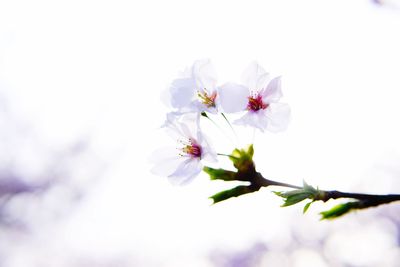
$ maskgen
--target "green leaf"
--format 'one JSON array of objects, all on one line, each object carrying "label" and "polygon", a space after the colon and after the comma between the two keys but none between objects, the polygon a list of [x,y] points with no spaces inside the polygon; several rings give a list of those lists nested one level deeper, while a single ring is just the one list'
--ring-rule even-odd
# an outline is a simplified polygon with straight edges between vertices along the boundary
[{"label": "green leaf", "polygon": [[303,210],[303,214],[306,213],[310,206],[314,201],[312,201],[308,203],[304,206]]},{"label": "green leaf", "polygon": [[355,202],[350,202],[339,204],[335,206],[329,210],[325,211],[320,213],[322,216],[321,220],[328,219],[334,219],[339,217],[351,211],[352,210],[360,208],[362,205],[363,204],[359,201],[353,201]]},{"label": "green leaf", "polygon": [[206,166],[206,167],[203,168],[203,171],[207,173],[210,177],[211,180],[218,180],[231,181],[236,180],[237,173],[223,169],[217,169],[211,168]]},{"label": "green leaf", "polygon": [[292,195],[286,198],[285,203],[281,206],[283,207],[290,206],[302,201],[310,197],[311,196],[307,193],[300,193],[298,194]]},{"label": "green leaf", "polygon": [[310,192],[315,192],[318,190],[313,187],[309,185],[304,181],[306,180],[303,180],[303,189]]},{"label": "green leaf", "polygon": [[280,197],[282,197],[284,193],[285,192],[279,191],[272,191],[274,194]]},{"label": "green leaf", "polygon": [[293,190],[284,192],[280,192],[280,196],[284,198],[286,198],[301,194],[308,194],[310,193],[303,189],[295,189],[297,190]]},{"label": "green leaf", "polygon": [[233,197],[237,197],[244,194],[251,193],[258,190],[251,187],[249,186],[241,185],[239,186],[238,186],[228,190],[222,191],[210,197],[213,201],[213,204],[226,200]]},{"label": "green leaf", "polygon": [[[306,199],[310,199],[315,200],[316,198],[320,193],[320,191],[309,185],[304,181],[303,182],[303,188],[289,191],[281,192],[273,192],[278,196],[284,198],[285,203],[281,206],[283,207],[290,206],[300,202]],[[309,204],[306,208],[308,209]]]}]

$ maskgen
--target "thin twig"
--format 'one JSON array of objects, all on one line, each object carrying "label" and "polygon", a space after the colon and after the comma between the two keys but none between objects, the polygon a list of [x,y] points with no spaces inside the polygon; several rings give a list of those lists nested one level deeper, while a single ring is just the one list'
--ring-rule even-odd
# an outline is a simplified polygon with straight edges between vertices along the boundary
[{"label": "thin twig", "polygon": [[[377,206],[383,204],[389,203],[395,201],[400,201],[400,194],[388,194],[384,195],[372,194],[357,193],[347,192],[343,192],[335,190],[318,190],[322,193],[320,195],[321,197],[314,200],[321,200],[325,202],[330,199],[349,198],[365,201],[366,206]],[[304,187],[271,180],[264,178],[259,172],[256,178],[251,180],[251,183],[255,183],[261,187],[274,186],[278,186],[296,189],[301,189]]]}]

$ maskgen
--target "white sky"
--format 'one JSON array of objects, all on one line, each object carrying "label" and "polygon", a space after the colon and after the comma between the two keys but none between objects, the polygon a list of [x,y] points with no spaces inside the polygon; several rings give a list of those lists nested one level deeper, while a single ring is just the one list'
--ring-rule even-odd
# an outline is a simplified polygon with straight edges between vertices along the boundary
[{"label": "white sky", "polygon": [[[283,237],[291,224],[288,219],[301,214],[301,208],[281,209],[279,199],[266,191],[212,206],[207,198],[214,193],[230,186],[217,182],[209,182],[204,174],[188,187],[173,187],[164,179],[150,174],[147,159],[152,150],[163,144],[164,139],[156,129],[163,120],[166,109],[162,106],[159,95],[184,67],[201,58],[211,58],[222,82],[239,80],[242,70],[255,59],[271,73],[283,76],[284,100],[292,107],[292,121],[288,130],[281,134],[256,134],[256,165],[266,176],[300,184],[303,179],[320,188],[350,190],[359,189],[378,193],[399,192],[400,184],[375,183],[376,165],[392,164],[400,159],[399,95],[400,85],[400,14],[398,10],[381,8],[366,1],[171,1],[1,1],[0,9],[0,91],[5,92],[19,116],[28,118],[49,143],[55,146],[67,143],[82,134],[93,134],[96,149],[115,161],[112,168],[71,217],[66,221],[42,230],[42,235],[15,253],[45,254],[32,249],[32,244],[53,249],[55,257],[65,249],[77,254],[93,253],[97,255],[132,254],[139,258],[161,261],[167,266],[188,266],[186,260],[193,266],[195,261],[216,247],[232,248],[245,247],[257,240],[268,241]],[[318,208],[312,208],[307,216],[317,221]],[[223,144],[218,148],[227,153],[234,148]],[[25,266],[22,258],[12,266]],[[380,176],[381,181],[389,180],[390,176]]]}]

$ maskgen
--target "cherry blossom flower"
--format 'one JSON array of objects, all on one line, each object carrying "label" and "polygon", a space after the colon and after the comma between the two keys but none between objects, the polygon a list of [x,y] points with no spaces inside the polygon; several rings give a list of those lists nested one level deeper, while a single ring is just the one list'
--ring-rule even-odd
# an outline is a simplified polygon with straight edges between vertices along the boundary
[{"label": "cherry blossom flower", "polygon": [[176,111],[180,113],[195,112],[199,113],[204,112],[217,113],[217,104],[216,75],[210,60],[199,60],[194,63],[192,67],[186,69],[182,74],[180,78],[174,80],[167,91],[163,94],[164,101]]},{"label": "cherry blossom flower", "polygon": [[243,111],[247,112],[243,116],[234,122],[236,124],[250,126],[260,129],[261,131],[268,130],[272,132],[277,132],[286,129],[289,121],[290,113],[290,109],[288,105],[283,103],[278,103],[282,96],[281,85],[281,77],[276,77],[271,80],[268,73],[260,66],[256,63],[252,63],[245,71],[243,75],[243,84],[227,83],[219,88],[220,105],[225,113],[233,113]]},{"label": "cherry blossom flower", "polygon": [[151,159],[155,165],[152,170],[153,173],[159,175],[168,177],[171,183],[179,185],[185,184],[189,182],[201,172],[203,168],[203,160],[214,162],[216,161],[217,154],[212,148],[209,142],[200,130],[199,125],[199,121],[200,115],[195,113],[190,113],[179,116],[174,113],[169,113],[167,116],[167,120],[164,126],[167,132],[176,142],[176,146],[172,146],[159,149],[154,152]]}]

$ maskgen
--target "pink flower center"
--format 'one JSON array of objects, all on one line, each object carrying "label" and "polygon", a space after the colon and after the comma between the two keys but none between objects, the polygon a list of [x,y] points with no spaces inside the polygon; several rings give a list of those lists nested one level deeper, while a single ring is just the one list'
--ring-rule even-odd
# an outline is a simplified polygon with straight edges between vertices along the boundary
[{"label": "pink flower center", "polygon": [[215,91],[210,94],[206,90],[205,88],[203,92],[198,92],[198,96],[200,101],[206,106],[210,108],[210,107],[214,107],[216,106],[215,102],[217,95],[217,93]]},{"label": "pink flower center", "polygon": [[193,139],[190,138],[187,143],[183,142],[181,143],[185,146],[180,150],[184,153],[179,154],[182,156],[188,156],[192,158],[201,158],[202,153],[202,149],[200,145]]},{"label": "pink flower center", "polygon": [[260,94],[256,94],[258,95],[249,96],[248,99],[247,109],[250,111],[254,111],[255,112],[262,109],[266,109],[269,105],[269,104],[263,102],[262,97]]}]

